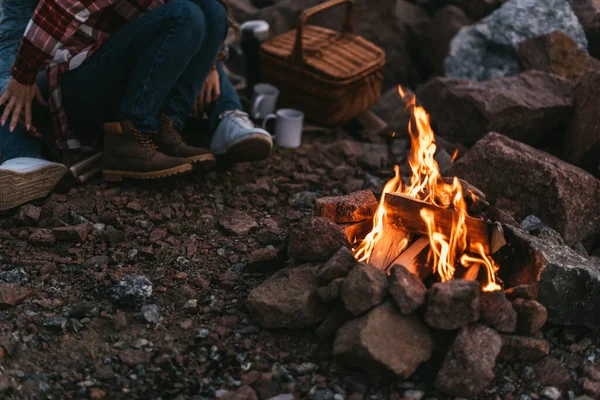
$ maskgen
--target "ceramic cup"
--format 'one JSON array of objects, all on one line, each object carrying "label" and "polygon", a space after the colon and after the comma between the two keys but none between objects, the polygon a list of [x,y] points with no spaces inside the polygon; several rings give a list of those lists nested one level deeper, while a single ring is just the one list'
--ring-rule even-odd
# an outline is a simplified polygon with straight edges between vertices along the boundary
[{"label": "ceramic cup", "polygon": [[256,120],[261,120],[276,110],[276,106],[279,95],[279,90],[273,85],[262,83],[260,83],[255,85],[253,89],[251,113],[251,117]]},{"label": "ceramic cup", "polygon": [[274,114],[270,114],[266,116],[263,122],[263,129],[266,129],[267,122],[272,119],[275,119],[275,133],[273,136],[275,143],[279,146],[285,148],[298,148],[301,144],[301,140],[303,128],[304,115],[301,111],[293,109],[280,109]]}]

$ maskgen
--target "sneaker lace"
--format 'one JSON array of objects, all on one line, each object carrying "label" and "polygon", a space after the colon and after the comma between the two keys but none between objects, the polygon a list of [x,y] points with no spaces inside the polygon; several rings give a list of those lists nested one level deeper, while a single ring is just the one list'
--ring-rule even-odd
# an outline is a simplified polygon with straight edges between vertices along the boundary
[{"label": "sneaker lace", "polygon": [[218,117],[222,120],[228,117],[234,117],[230,119],[239,126],[246,127],[249,125],[254,127],[254,124],[249,117],[247,113],[240,110],[230,110],[222,112]]},{"label": "sneaker lace", "polygon": [[149,152],[157,151],[158,147],[154,142],[151,136],[147,134],[144,134],[136,130],[132,130],[132,133],[134,136],[146,151]]}]

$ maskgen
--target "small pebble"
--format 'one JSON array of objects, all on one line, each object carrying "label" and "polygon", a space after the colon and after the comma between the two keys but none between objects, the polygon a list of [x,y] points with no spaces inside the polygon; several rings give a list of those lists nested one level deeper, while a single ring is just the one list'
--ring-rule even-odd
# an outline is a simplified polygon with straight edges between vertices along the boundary
[{"label": "small pebble", "polygon": [[555,387],[551,387],[551,386],[543,389],[541,393],[542,396],[548,399],[553,400],[558,400],[561,396],[561,392]]}]

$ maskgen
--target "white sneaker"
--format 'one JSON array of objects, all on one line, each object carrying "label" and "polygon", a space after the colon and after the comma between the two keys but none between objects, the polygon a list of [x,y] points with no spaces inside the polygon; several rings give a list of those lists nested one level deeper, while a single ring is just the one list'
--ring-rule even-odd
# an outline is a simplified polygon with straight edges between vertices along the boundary
[{"label": "white sneaker", "polygon": [[213,136],[211,144],[211,152],[216,156],[223,156],[231,161],[238,162],[253,161],[257,161],[265,159],[269,156],[273,146],[273,142],[270,134],[263,129],[257,128],[245,112],[237,110],[225,111],[219,116],[221,121]]},{"label": "white sneaker", "polygon": [[51,162],[47,160],[27,157],[22,157],[9,160],[0,165],[0,211],[8,210],[38,198],[44,197],[49,194],[68,169],[62,164]]}]

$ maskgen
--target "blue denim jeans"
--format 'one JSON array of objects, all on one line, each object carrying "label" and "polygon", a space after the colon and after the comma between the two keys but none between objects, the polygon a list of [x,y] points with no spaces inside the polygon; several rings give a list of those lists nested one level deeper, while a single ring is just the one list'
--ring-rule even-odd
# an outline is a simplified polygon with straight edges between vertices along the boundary
[{"label": "blue denim jeans", "polygon": [[[130,120],[140,131],[150,133],[157,132],[157,115],[163,111],[181,130],[187,117],[192,112],[194,102],[213,66],[227,32],[228,22],[225,8],[216,0],[176,0],[153,10],[131,22],[111,37],[87,60],[79,67],[65,74],[61,81],[62,95],[70,126],[84,142],[86,132],[99,132],[106,121]],[[221,98],[209,108],[209,119],[213,130],[218,123],[218,116],[221,112],[232,109],[241,109],[239,98],[220,65]]]}]

